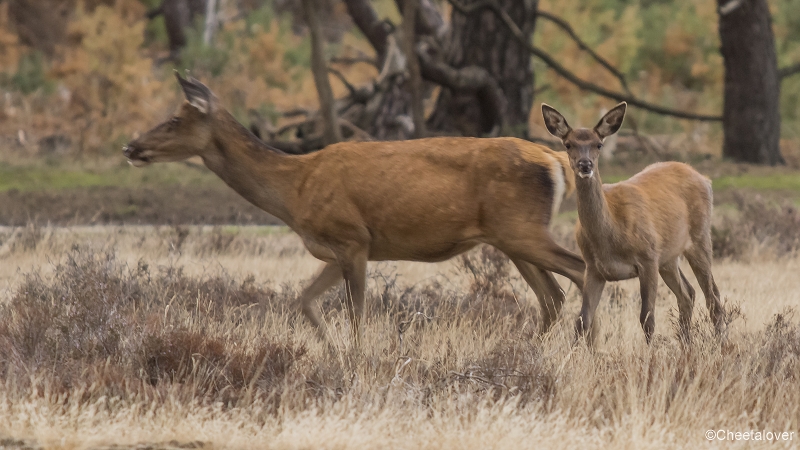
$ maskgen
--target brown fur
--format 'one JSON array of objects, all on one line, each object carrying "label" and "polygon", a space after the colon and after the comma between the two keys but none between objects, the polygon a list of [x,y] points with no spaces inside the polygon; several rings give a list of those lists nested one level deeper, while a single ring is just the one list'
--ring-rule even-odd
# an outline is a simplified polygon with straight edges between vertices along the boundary
[{"label": "brown fur", "polygon": [[547,128],[564,142],[576,180],[579,222],[576,227],[576,239],[586,262],[585,281],[581,314],[576,327],[582,334],[591,331],[595,311],[606,282],[639,277],[641,286],[642,306],[640,318],[648,343],[654,330],[654,305],[659,274],[678,299],[681,333],[688,340],[695,292],[679,268],[680,256],[686,257],[703,290],[712,321],[720,332],[723,324],[719,292],[711,272],[712,253],[710,231],[713,197],[711,182],[688,165],[676,162],[655,163],[625,182],[603,185],[599,175],[597,164],[603,139],[620,128],[626,107],[624,103],[611,110],[594,129],[571,129],[564,118],[550,106],[542,105]]},{"label": "brown fur", "polygon": [[582,288],[584,264],[581,258],[555,244],[548,229],[557,194],[574,189],[571,171],[566,170],[565,155],[520,139],[435,138],[400,142],[346,142],[332,145],[316,153],[298,156],[282,154],[266,146],[232,118],[200,82],[181,80],[187,99],[175,119],[158,126],[127,146],[125,154],[135,165],[178,160],[199,154],[207,166],[247,200],[284,221],[301,236],[310,254],[327,263],[315,280],[301,293],[301,308],[314,325],[322,326],[312,300],[344,277],[348,293],[348,308],[356,340],[363,308],[366,265],[368,260],[442,261],[482,243],[493,245],[510,256],[543,305],[543,330],[551,326],[565,297],[549,270],[566,276]]}]

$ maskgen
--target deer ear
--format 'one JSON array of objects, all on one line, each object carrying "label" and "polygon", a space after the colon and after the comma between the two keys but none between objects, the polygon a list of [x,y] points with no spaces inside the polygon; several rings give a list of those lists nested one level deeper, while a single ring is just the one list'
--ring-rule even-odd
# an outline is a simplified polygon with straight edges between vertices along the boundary
[{"label": "deer ear", "polygon": [[594,130],[599,136],[602,139],[617,132],[621,126],[626,112],[627,104],[626,102],[621,102],[602,117],[595,127]]},{"label": "deer ear", "polygon": [[541,106],[545,125],[550,134],[563,140],[569,133],[571,129],[566,120],[556,109],[544,103]]},{"label": "deer ear", "polygon": [[181,86],[188,102],[200,112],[203,114],[208,114],[210,110],[212,96],[211,92],[207,87],[197,80],[190,77],[188,79],[182,78],[176,70],[175,75]]}]

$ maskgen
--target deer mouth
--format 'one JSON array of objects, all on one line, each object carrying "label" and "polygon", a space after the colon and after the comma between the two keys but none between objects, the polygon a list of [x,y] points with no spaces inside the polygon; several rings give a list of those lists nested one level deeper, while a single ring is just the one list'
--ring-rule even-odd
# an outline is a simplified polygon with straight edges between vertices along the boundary
[{"label": "deer mouth", "polygon": [[142,167],[147,165],[151,163],[151,159],[147,156],[142,155],[142,151],[139,149],[132,146],[124,146],[123,149],[123,154],[127,159],[129,164],[133,165],[135,167]]},{"label": "deer mouth", "polygon": [[579,169],[578,174],[582,179],[591,178],[593,175],[593,170],[589,169],[588,171],[580,170]]}]

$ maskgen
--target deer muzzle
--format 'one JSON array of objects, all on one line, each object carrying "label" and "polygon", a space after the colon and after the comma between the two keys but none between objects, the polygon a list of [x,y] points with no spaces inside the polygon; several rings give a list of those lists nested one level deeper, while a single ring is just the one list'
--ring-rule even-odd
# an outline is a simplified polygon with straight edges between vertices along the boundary
[{"label": "deer muzzle", "polygon": [[580,159],[577,163],[578,175],[582,178],[589,178],[593,176],[593,162],[588,159]]}]

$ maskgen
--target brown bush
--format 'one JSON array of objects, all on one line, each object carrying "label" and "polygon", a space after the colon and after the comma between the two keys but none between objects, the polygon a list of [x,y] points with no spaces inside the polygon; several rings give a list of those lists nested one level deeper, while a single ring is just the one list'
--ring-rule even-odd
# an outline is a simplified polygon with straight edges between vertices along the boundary
[{"label": "brown bush", "polygon": [[143,381],[154,386],[164,382],[178,386],[185,385],[196,396],[230,403],[242,398],[274,393],[295,362],[305,354],[305,348],[288,340],[262,335],[253,336],[243,345],[244,336],[233,332],[220,333],[217,329],[235,326],[246,320],[259,320],[264,309],[275,308],[278,295],[256,285],[251,277],[240,283],[225,277],[192,278],[184,275],[181,270],[167,267],[151,275],[149,265],[141,261],[133,271],[120,263],[110,254],[95,254],[77,249],[70,253],[63,264],[56,265],[53,278],[46,278],[39,272],[30,273],[8,302],[0,308],[0,371],[7,380],[14,380],[24,386],[30,384],[30,374],[47,373],[51,388],[63,393],[80,386],[96,386],[92,396],[134,394],[144,388]]},{"label": "brown bush", "polygon": [[794,254],[800,247],[800,213],[795,206],[787,203],[781,206],[770,204],[758,195],[746,195],[740,193],[734,197],[739,214],[737,218],[725,217],[720,225],[712,227],[712,240],[714,256],[718,258],[746,259],[750,257],[753,249],[757,246],[770,250],[778,257]]}]

